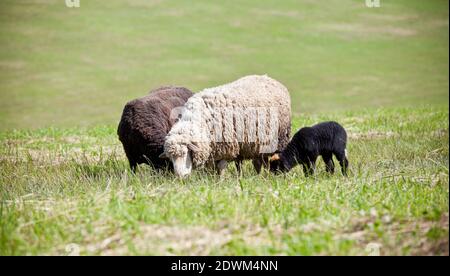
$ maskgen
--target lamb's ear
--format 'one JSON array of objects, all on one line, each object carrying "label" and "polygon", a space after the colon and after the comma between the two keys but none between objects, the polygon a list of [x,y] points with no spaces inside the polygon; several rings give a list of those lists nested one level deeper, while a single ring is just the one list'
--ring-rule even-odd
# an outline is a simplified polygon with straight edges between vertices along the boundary
[{"label": "lamb's ear", "polygon": [[280,158],[279,154],[275,154],[271,156],[269,160],[271,162],[275,161],[280,160]]},{"label": "lamb's ear", "polygon": [[197,152],[201,149],[198,147],[199,146],[193,143],[189,143],[187,146],[189,150],[194,151],[192,152]]},{"label": "lamb's ear", "polygon": [[164,152],[160,154],[159,157],[159,158],[164,159],[168,159],[168,158],[165,152]]}]

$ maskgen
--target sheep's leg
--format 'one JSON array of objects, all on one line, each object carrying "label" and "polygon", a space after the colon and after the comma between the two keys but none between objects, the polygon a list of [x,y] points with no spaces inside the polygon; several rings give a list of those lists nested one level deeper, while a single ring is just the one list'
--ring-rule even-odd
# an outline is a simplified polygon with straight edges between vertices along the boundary
[{"label": "sheep's leg", "polygon": [[334,174],[335,167],[334,164],[332,157],[332,154],[323,154],[322,157],[325,163],[326,167],[326,171],[329,173]]},{"label": "sheep's leg", "polygon": [[130,150],[129,148],[124,146],[124,150],[127,158],[128,159],[130,168],[133,173],[137,172],[136,171],[137,164],[135,156]]},{"label": "sheep's leg", "polygon": [[242,170],[242,166],[243,160],[239,159],[238,159],[236,160],[235,161],[235,165],[239,176],[240,175],[241,175]]},{"label": "sheep's leg", "polygon": [[348,176],[347,171],[349,164],[349,162],[346,156],[346,151],[344,150],[343,152],[339,152],[335,153],[337,160],[338,160],[341,167],[342,174],[345,176]]},{"label": "sheep's leg", "polygon": [[216,168],[217,172],[220,176],[224,175],[225,171],[226,167],[227,169],[227,164],[228,164],[226,160],[221,160],[216,163]]},{"label": "sheep's leg", "polygon": [[252,162],[255,169],[258,175],[259,174],[261,173],[262,164],[262,160],[259,158],[255,158],[257,159],[253,159]]},{"label": "sheep's leg", "polygon": [[270,155],[269,157],[263,157],[265,156],[261,157],[261,161],[263,166],[266,170],[269,170],[270,168],[270,164],[269,159]]},{"label": "sheep's leg", "polygon": [[268,156],[267,159],[263,156],[260,157],[256,158],[252,160],[253,164],[254,167],[258,174],[260,174],[262,170],[263,167],[268,170],[270,166],[270,162],[268,160]]}]

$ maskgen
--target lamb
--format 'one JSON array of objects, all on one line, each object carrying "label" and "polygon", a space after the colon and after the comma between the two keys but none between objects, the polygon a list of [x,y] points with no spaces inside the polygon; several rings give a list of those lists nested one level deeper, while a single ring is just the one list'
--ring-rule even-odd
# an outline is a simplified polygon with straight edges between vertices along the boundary
[{"label": "lamb", "polygon": [[180,109],[193,94],[191,91],[183,87],[161,87],[152,91],[148,95],[138,99],[133,100],[127,103],[124,108],[117,132],[129,162],[130,167],[134,173],[138,164],[148,164],[152,166],[156,169],[171,168],[171,163],[158,157],[163,152],[163,148],[165,137],[177,119],[174,111]]},{"label": "lamb", "polygon": [[332,122],[323,122],[311,127],[305,127],[299,130],[294,136],[291,141],[281,153],[274,154],[269,161],[270,170],[273,172],[288,172],[299,163],[302,164],[305,176],[309,176],[314,174],[317,157],[321,155],[326,165],[326,171],[332,174],[334,173],[334,163],[332,157],[333,153],[340,164],[343,176],[347,176],[347,170],[349,163],[347,157],[346,145],[347,141],[347,135],[345,130],[339,123]]},{"label": "lamb", "polygon": [[175,173],[182,177],[190,174],[193,167],[201,167],[205,165],[215,165],[221,175],[227,166],[227,161],[235,161],[239,172],[243,160],[249,159],[253,160],[255,168],[259,173],[263,164],[269,162],[263,162],[264,158],[268,159],[273,153],[282,150],[287,145],[290,136],[291,118],[290,96],[286,87],[279,82],[267,76],[251,75],[221,86],[207,89],[197,93],[186,102],[181,118],[172,128],[166,137],[162,158],[167,157],[172,161]]}]

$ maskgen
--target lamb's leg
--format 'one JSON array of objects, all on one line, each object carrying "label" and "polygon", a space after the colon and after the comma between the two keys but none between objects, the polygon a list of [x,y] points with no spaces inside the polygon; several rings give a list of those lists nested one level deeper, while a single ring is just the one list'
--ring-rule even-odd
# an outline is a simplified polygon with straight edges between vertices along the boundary
[{"label": "lamb's leg", "polygon": [[318,157],[309,157],[307,161],[302,162],[303,166],[303,169],[306,177],[314,175],[314,174],[316,167],[316,158]]},{"label": "lamb's leg", "polygon": [[310,175],[310,169],[308,164],[306,163],[302,163],[302,166],[305,177],[309,177]]},{"label": "lamb's leg", "polygon": [[334,170],[335,168],[334,163],[332,158],[332,154],[331,153],[329,154],[323,154],[322,157],[325,163],[326,167],[326,171],[329,173],[334,174]]},{"label": "lamb's leg", "polygon": [[311,161],[313,162],[310,162],[310,175],[314,175],[316,170],[316,165],[315,161]]},{"label": "lamb's leg", "polygon": [[342,150],[344,151],[336,152],[335,151],[335,155],[337,159],[338,160],[341,167],[342,174],[345,176],[348,176],[347,171],[349,164],[349,162],[346,156],[346,150]]},{"label": "lamb's leg", "polygon": [[226,160],[221,160],[216,163],[216,168],[217,172],[220,176],[224,175],[225,171],[226,167],[227,169],[227,164],[228,164]]},{"label": "lamb's leg", "polygon": [[129,160],[130,168],[133,173],[136,173],[137,164],[138,163],[133,160]]}]

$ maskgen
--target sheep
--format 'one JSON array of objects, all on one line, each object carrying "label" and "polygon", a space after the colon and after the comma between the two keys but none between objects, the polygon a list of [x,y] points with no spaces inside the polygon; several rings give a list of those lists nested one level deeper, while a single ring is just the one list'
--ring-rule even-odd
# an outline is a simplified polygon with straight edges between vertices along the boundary
[{"label": "sheep", "polygon": [[160,159],[159,156],[163,151],[164,141],[165,137],[176,120],[175,111],[180,109],[193,94],[191,91],[183,87],[172,87],[161,87],[152,91],[147,95],[141,98],[133,100],[127,103],[124,108],[117,132],[120,141],[121,141],[131,169],[134,173],[138,164],[148,164],[152,166],[156,169],[171,168],[171,164],[165,160]]},{"label": "sheep", "polygon": [[[268,164],[268,158],[275,152],[282,150],[289,142],[291,122],[291,115],[290,96],[286,87],[279,82],[265,75],[250,75],[221,86],[206,89],[196,94],[187,101],[180,119],[172,128],[166,137],[162,158],[168,158],[172,161],[175,173],[182,177],[190,174],[193,167],[199,167],[214,164],[219,174],[223,174],[228,161],[235,161],[239,172],[242,160],[251,159],[257,171],[261,171],[261,166]],[[266,162],[262,162],[266,158]]]},{"label": "sheep", "polygon": [[346,145],[347,143],[347,135],[345,129],[335,121],[320,123],[311,127],[305,127],[299,130],[294,136],[291,141],[282,152],[274,154],[269,160],[269,164],[271,172],[288,172],[299,163],[302,164],[305,176],[309,176],[314,174],[317,157],[321,155],[326,165],[326,171],[332,174],[334,173],[334,164],[332,156],[334,154],[339,162],[344,176],[347,176],[347,170],[349,163],[347,157]]}]

